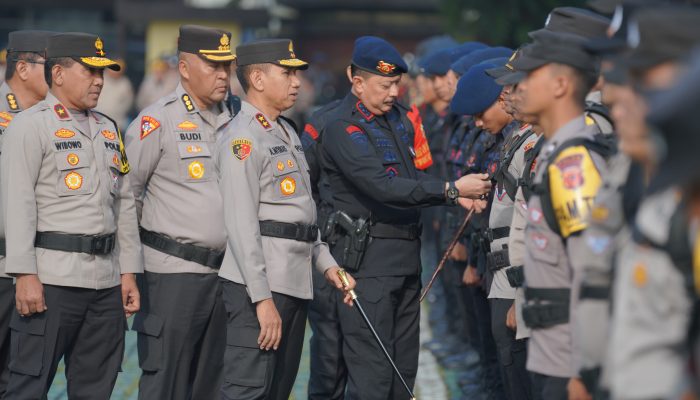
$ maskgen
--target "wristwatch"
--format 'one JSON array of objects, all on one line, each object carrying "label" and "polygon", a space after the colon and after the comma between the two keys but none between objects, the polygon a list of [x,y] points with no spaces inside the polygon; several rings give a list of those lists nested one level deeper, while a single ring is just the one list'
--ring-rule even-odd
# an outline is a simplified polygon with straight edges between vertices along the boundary
[{"label": "wristwatch", "polygon": [[454,181],[450,182],[448,182],[448,188],[446,192],[446,197],[449,202],[454,205],[456,205],[459,197],[459,190],[457,189]]}]

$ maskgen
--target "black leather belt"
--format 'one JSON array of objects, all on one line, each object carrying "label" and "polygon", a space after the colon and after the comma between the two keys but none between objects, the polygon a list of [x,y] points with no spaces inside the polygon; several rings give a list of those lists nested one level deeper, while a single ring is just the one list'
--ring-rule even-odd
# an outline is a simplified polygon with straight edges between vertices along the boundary
[{"label": "black leather belt", "polygon": [[372,223],[369,228],[369,235],[376,238],[395,239],[414,240],[419,238],[422,230],[422,226],[418,224],[398,225],[379,223]]},{"label": "black leather belt", "polygon": [[527,326],[533,329],[545,329],[556,325],[568,323],[569,319],[570,289],[566,288],[533,288],[525,287],[525,296],[527,303],[523,305],[523,318]]},{"label": "black leather belt", "polygon": [[506,272],[510,286],[515,288],[522,287],[524,282],[524,271],[523,273],[524,267],[522,266],[514,266],[514,267],[507,269]]},{"label": "black leather belt", "polygon": [[606,300],[609,299],[610,293],[610,286],[598,286],[588,285],[582,284],[579,295],[580,300],[581,299]]},{"label": "black leather belt", "polygon": [[315,225],[298,224],[272,221],[260,221],[260,233],[264,236],[289,239],[306,242],[314,242],[317,240],[319,233],[319,227]]},{"label": "black leather belt", "polygon": [[114,247],[116,238],[115,234],[99,235],[84,235],[68,234],[48,232],[36,232],[35,247],[61,251],[85,253],[95,255],[105,255],[110,254]]},{"label": "black leather belt", "polygon": [[147,246],[167,254],[184,260],[193,262],[215,269],[219,269],[222,263],[224,257],[225,251],[214,250],[200,246],[182,243],[158,233],[150,231],[140,227],[140,238],[142,243]]},{"label": "black leather belt", "polygon": [[490,242],[492,242],[499,239],[508,237],[510,232],[510,226],[494,228],[493,229],[489,228],[483,231],[482,232],[483,237]]},{"label": "black leather belt", "polygon": [[495,272],[506,267],[510,266],[509,251],[507,245],[503,245],[502,250],[492,251],[486,254],[487,267],[488,267],[490,271]]},{"label": "black leather belt", "polygon": [[0,238],[0,256],[6,256],[6,245],[5,238]]}]

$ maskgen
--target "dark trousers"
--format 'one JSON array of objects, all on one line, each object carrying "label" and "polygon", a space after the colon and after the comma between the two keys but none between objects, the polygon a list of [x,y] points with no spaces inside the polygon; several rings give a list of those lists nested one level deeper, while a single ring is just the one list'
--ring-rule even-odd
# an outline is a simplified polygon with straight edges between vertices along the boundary
[{"label": "dark trousers", "polygon": [[567,386],[570,378],[554,377],[532,372],[531,377],[533,397],[536,400],[568,400],[568,393]]},{"label": "dark trousers", "polygon": [[87,399],[106,400],[110,398],[124,354],[124,337],[126,326],[120,286],[100,290],[44,285],[44,296],[48,308],[45,312],[22,318],[15,310],[10,322],[12,347],[10,366],[11,375],[4,399],[13,400],[33,400],[45,399],[54,377],[60,360],[64,358],[68,397],[72,400]]},{"label": "dark trousers", "polygon": [[498,352],[498,357],[501,368],[501,373],[505,391],[508,398],[512,400],[531,400],[532,398],[529,375],[526,369],[527,353],[527,339],[515,340],[515,331],[506,326],[506,321],[507,313],[513,303],[513,300],[507,299],[489,299],[492,318],[491,317],[492,332]]},{"label": "dark trousers", "polygon": [[[420,276],[412,276],[356,278],[356,290],[360,301],[375,329],[410,387],[414,385],[418,364],[420,305],[418,301],[420,293]],[[348,371],[348,385],[346,398],[350,400],[403,400],[409,398],[406,392],[358,311],[339,302],[339,311],[343,340],[343,353]]]},{"label": "dark trousers", "polygon": [[337,289],[330,285],[321,273],[313,270],[313,279],[314,297],[310,304],[308,318],[312,333],[310,340],[310,374],[308,386],[308,399],[313,400],[336,400],[344,398],[345,388],[347,377],[347,372],[342,355],[342,347],[343,343],[337,306],[338,300]]},{"label": "dark trousers", "polygon": [[10,330],[10,321],[15,309],[15,290],[12,278],[0,278],[0,399],[4,395],[9,380],[10,372],[8,365],[9,363],[11,337]]},{"label": "dark trousers", "polygon": [[142,375],[139,384],[139,400],[159,399],[182,400],[193,399],[213,399],[218,396],[223,376],[223,355],[226,345],[226,316],[221,293],[221,285],[217,274],[174,273],[168,274],[145,272],[138,280],[141,297],[141,311],[136,314],[132,329],[138,332],[137,347]]},{"label": "dark trousers", "polygon": [[222,399],[231,400],[287,400],[292,390],[297,374],[301,357],[309,301],[273,292],[273,300],[282,320],[282,338],[278,350],[260,350],[257,340],[260,333],[260,326],[257,318],[256,305],[252,303],[244,285],[222,279],[224,305],[228,314],[227,333],[227,344],[224,357],[224,383],[221,390]]}]

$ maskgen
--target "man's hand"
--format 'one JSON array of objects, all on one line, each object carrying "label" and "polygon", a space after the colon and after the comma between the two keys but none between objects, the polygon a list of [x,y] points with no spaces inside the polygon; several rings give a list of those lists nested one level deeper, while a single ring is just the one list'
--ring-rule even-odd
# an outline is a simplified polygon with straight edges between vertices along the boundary
[{"label": "man's hand", "polygon": [[16,279],[15,297],[16,295],[16,309],[22,317],[46,311],[47,309],[45,302],[43,286],[36,274],[24,274],[18,276]]},{"label": "man's hand", "polygon": [[588,392],[585,386],[581,380],[577,378],[570,378],[567,388],[568,392],[568,400],[591,400],[592,398]]},{"label": "man's hand", "polygon": [[469,265],[465,270],[463,276],[463,283],[468,286],[477,286],[481,283],[481,279],[475,267]]},{"label": "man's hand", "polygon": [[122,297],[125,314],[127,318],[133,315],[140,310],[140,294],[137,286],[135,274],[131,273],[121,274],[121,285]]},{"label": "man's hand", "polygon": [[455,182],[456,188],[458,189],[460,197],[465,197],[473,199],[477,199],[481,196],[489,193],[491,189],[491,183],[488,179],[488,174],[470,174],[462,177]]},{"label": "man's hand", "polygon": [[458,204],[463,208],[467,210],[474,208],[475,213],[481,213],[487,208],[488,204],[487,200],[477,199],[473,199],[462,197],[458,198]]},{"label": "man's hand", "polygon": [[511,305],[511,306],[507,312],[506,318],[506,322],[505,323],[508,328],[515,331],[517,328],[517,322],[515,312],[515,304]]},{"label": "man's hand", "polygon": [[261,330],[257,342],[261,350],[270,350],[270,348],[277,350],[279,346],[282,336],[282,321],[272,298],[267,298],[269,299],[262,300],[256,304],[256,311]]},{"label": "man's hand", "polygon": [[353,306],[352,298],[349,292],[355,288],[356,284],[355,280],[351,275],[346,272],[346,276],[348,281],[348,287],[344,286],[342,281],[337,273],[342,269],[338,266],[333,266],[325,271],[325,278],[334,286],[339,290],[344,291],[345,295],[343,301],[346,305]]},{"label": "man's hand", "polygon": [[455,261],[460,261],[462,262],[467,261],[467,249],[465,245],[459,242],[457,242],[451,252],[449,256],[449,259]]}]

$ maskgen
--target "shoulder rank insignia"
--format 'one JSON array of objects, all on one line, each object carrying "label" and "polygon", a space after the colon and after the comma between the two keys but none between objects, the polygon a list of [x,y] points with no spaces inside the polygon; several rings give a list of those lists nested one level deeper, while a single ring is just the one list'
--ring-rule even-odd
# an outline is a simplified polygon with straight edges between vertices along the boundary
[{"label": "shoulder rank insignia", "polygon": [[366,121],[370,121],[374,118],[374,114],[369,111],[364,104],[360,101],[359,100],[356,104],[357,109]]},{"label": "shoulder rank insignia", "polygon": [[395,64],[388,63],[384,61],[379,61],[376,67],[377,70],[382,73],[388,75],[392,73],[393,73],[396,68]]},{"label": "shoulder rank insignia", "polygon": [[57,104],[54,106],[54,110],[59,119],[68,119],[69,115],[67,111],[63,105],[61,104]]},{"label": "shoulder rank insignia", "polygon": [[242,138],[234,138],[231,143],[231,149],[232,153],[238,160],[242,161],[249,157],[252,150],[252,143],[250,140]]},{"label": "shoulder rank insignia", "polygon": [[182,101],[187,111],[193,111],[195,108],[189,95],[187,94],[183,94],[181,98]]},{"label": "shoulder rank insignia", "polygon": [[141,122],[141,127],[140,140],[142,140],[155,130],[161,126],[160,122],[154,118],[150,116],[143,116]]},{"label": "shoulder rank insignia", "polygon": [[583,145],[568,147],[560,153],[554,161],[548,166],[550,193],[552,206],[562,237],[567,238],[573,233],[583,230],[588,226],[587,218],[590,213],[595,196],[601,184],[601,177],[588,151]]},{"label": "shoulder rank insignia", "polygon": [[177,128],[185,130],[193,130],[198,128],[198,125],[188,120],[186,120],[177,125]]},{"label": "shoulder rank insignia", "polygon": [[9,108],[14,111],[19,109],[15,95],[13,93],[9,93],[6,95],[6,99],[8,103]]},{"label": "shoulder rank insignia", "polygon": [[0,112],[0,128],[7,128],[9,124],[12,120],[13,119],[13,115],[11,113],[7,112]]},{"label": "shoulder rank insignia", "polygon": [[256,114],[255,118],[261,125],[264,129],[270,129],[271,127],[270,123],[266,120],[265,116],[261,113],[257,113],[259,114]]}]

